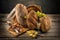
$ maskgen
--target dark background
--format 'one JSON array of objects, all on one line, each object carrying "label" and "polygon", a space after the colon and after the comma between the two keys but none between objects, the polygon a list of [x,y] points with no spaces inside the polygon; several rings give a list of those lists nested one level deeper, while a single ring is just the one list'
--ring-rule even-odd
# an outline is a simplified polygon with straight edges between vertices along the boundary
[{"label": "dark background", "polygon": [[54,13],[55,14],[60,13],[60,11],[59,13],[60,9],[59,11],[60,8],[59,4],[60,6],[60,1],[58,0],[0,0],[0,13],[9,13],[12,9],[17,3],[23,3],[25,5],[29,5],[27,4],[33,3],[41,6],[42,7],[42,11],[45,13]]}]

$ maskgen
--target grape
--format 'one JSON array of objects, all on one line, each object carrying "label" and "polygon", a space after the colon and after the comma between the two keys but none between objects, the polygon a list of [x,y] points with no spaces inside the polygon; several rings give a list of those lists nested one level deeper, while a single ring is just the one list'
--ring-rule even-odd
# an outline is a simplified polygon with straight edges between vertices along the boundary
[{"label": "grape", "polygon": [[38,35],[38,32],[34,30],[30,30],[28,31],[27,32],[28,36],[35,37]]},{"label": "grape", "polygon": [[24,16],[25,19],[28,17]]},{"label": "grape", "polygon": [[39,18],[40,16],[40,18],[45,16],[47,15],[41,12],[37,11],[36,13]]}]

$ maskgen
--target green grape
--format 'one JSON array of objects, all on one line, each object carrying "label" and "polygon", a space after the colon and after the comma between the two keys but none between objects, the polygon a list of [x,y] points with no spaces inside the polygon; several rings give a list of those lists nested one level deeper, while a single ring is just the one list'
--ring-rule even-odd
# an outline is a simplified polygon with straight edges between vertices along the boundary
[{"label": "green grape", "polygon": [[24,16],[25,19],[28,17]]},{"label": "green grape", "polygon": [[32,35],[33,38],[37,37],[35,36],[37,35]]},{"label": "green grape", "polygon": [[43,13],[42,15],[45,16],[47,15]]},{"label": "green grape", "polygon": [[30,30],[28,31],[27,32],[28,36],[35,37],[38,35],[38,32],[34,30]]},{"label": "green grape", "polygon": [[29,33],[29,36],[33,36],[32,32],[30,35]]},{"label": "green grape", "polygon": [[35,32],[36,36],[38,33],[39,32]]},{"label": "green grape", "polygon": [[41,12],[37,11],[36,13],[38,17],[43,17],[47,15]]}]

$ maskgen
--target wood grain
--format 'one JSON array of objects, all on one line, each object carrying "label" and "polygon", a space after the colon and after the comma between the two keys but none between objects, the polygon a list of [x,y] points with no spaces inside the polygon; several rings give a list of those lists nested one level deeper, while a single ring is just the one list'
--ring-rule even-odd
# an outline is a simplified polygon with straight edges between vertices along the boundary
[{"label": "wood grain", "polygon": [[[38,39],[38,40],[43,39],[47,40],[47,39],[51,40],[51,39],[53,40],[54,39],[54,40],[59,40],[60,39],[60,14],[47,14],[48,16],[50,16],[52,22],[51,29],[47,33],[44,33],[44,34],[41,33],[39,35],[42,35],[38,37],[37,39],[35,39],[33,38],[33,39],[31,39],[30,37],[28,37],[26,33],[22,35],[19,36],[18,38],[15,38],[7,31],[8,26],[6,22],[3,22],[2,20],[6,20],[6,17],[8,14],[0,14],[0,19],[2,19],[2,20],[0,20],[0,38],[5,38],[5,39],[8,38],[8,39],[12,39],[15,40],[18,39],[18,40],[37,40]],[[42,36],[44,36],[42,37]],[[9,37],[9,38],[8,38]],[[11,38],[12,37],[12,38]]]}]

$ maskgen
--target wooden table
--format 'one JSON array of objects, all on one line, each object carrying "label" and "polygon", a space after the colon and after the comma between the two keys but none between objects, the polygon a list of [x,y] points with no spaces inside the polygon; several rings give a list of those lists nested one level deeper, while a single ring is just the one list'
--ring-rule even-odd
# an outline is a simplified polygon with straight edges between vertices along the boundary
[{"label": "wooden table", "polygon": [[[4,39],[9,40],[7,39],[14,40],[38,40],[43,39],[48,40],[46,39],[52,40],[50,39],[55,40],[59,40],[60,38],[60,14],[48,14],[46,15],[50,16],[51,20],[52,20],[52,24],[51,28],[47,33],[43,34],[38,34],[40,35],[42,35],[36,38],[37,39],[29,37],[25,34],[21,35],[20,36],[15,38],[16,37],[12,37],[12,36],[7,30],[8,26],[7,23],[0,20],[0,38],[1,40]],[[6,20],[6,16],[9,14],[0,14],[0,19],[5,20]]]}]

